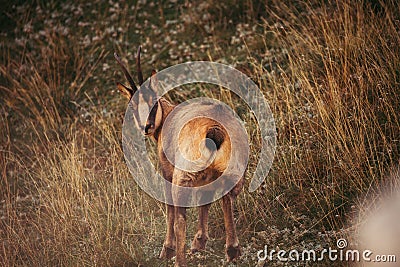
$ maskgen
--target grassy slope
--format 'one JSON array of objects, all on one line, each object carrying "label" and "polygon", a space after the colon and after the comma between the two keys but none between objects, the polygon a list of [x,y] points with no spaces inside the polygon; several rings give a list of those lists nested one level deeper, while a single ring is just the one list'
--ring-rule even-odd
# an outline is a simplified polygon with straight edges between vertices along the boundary
[{"label": "grassy slope", "polygon": [[[287,249],[316,249],[334,245],[337,238],[350,236],[353,230],[352,219],[364,197],[373,194],[391,168],[399,162],[400,144],[400,68],[399,5],[347,1],[322,4],[293,2],[287,5],[270,0],[267,7],[254,1],[233,0],[226,3],[211,0],[192,3],[165,1],[161,4],[146,0],[134,3],[92,2],[38,2],[6,6],[1,16],[0,93],[0,172],[0,259],[2,265],[101,265],[163,265],[156,258],[162,243],[164,232],[163,206],[142,193],[131,178],[124,162],[120,142],[122,115],[126,104],[115,90],[115,80],[123,80],[111,54],[116,50],[133,64],[136,47],[141,44],[144,50],[142,61],[145,73],[189,60],[212,60],[231,64],[244,72],[257,82],[269,101],[276,120],[278,139],[276,158],[263,188],[252,194],[245,192],[238,199],[236,216],[244,253],[239,266],[255,266],[257,250],[266,245]],[[211,239],[206,252],[190,257],[190,264],[218,266],[222,263],[224,233],[221,209],[218,204],[213,206],[210,224]],[[205,88],[191,88],[170,94],[172,100],[178,102],[194,95],[211,95]],[[244,112],[242,118],[250,123],[248,131],[255,135],[251,140],[254,151],[249,170],[255,169],[258,141],[252,117]],[[242,104],[224,92],[212,92],[240,110]],[[191,211],[188,242],[195,225],[195,213]]]}]

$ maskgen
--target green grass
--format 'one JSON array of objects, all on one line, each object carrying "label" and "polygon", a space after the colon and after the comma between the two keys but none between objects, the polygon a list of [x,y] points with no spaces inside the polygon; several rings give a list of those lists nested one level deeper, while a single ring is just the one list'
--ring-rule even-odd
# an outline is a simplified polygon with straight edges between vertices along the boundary
[{"label": "green grass", "polygon": [[[165,235],[164,206],[141,191],[132,178],[125,164],[121,147],[121,128],[126,102],[115,89],[115,82],[124,80],[112,55],[115,50],[133,67],[136,47],[142,45],[142,66],[146,77],[153,68],[160,69],[190,60],[210,60],[230,64],[251,77],[259,86],[268,100],[275,118],[278,135],[277,151],[272,168],[262,188],[251,194],[245,190],[238,198],[235,213],[244,254],[237,266],[255,266],[257,251],[266,245],[286,249],[322,248],[335,244],[337,238],[345,237],[350,240],[359,222],[354,219],[359,211],[364,212],[363,200],[380,191],[381,184],[391,183],[388,173],[399,164],[400,146],[400,37],[399,33],[400,7],[397,1],[353,1],[297,2],[268,1],[265,5],[252,0],[222,2],[209,0],[205,2],[172,1],[119,3],[96,1],[91,2],[37,1],[6,5],[1,12],[0,55],[0,265],[11,266],[139,266],[172,265],[157,259]],[[212,96],[223,100],[236,109],[248,126],[252,151],[249,172],[255,169],[259,144],[258,130],[245,105],[236,97],[223,90],[200,86],[170,93],[169,98],[177,103],[194,96]],[[220,266],[224,260],[223,249],[224,231],[221,206],[217,203],[212,207],[210,219],[211,239],[204,253],[189,257],[189,265]],[[194,210],[189,212],[188,243],[194,232],[196,214]],[[331,266],[331,261],[320,265]]]}]

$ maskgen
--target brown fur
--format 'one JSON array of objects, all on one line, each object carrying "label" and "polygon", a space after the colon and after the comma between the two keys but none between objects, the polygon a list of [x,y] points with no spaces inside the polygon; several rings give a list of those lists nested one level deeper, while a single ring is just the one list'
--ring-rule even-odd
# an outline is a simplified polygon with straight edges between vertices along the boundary
[{"label": "brown fur", "polygon": [[[219,146],[213,163],[205,170],[195,173],[188,173],[174,168],[165,156],[162,145],[162,135],[158,134],[154,136],[158,145],[158,152],[162,173],[165,179],[177,185],[195,187],[205,185],[217,179],[226,168],[231,152],[231,146],[230,139],[222,125],[211,119],[203,118],[198,118],[190,121],[181,129],[178,141],[181,151],[186,158],[192,160],[196,160],[200,158],[201,154],[198,148],[201,147],[201,142],[210,134],[210,130],[217,136],[219,140],[224,140]],[[176,251],[176,266],[186,266],[185,251],[184,247],[186,236],[186,208],[167,206],[167,234],[162,251],[160,255],[161,258],[170,258],[174,255],[173,251]],[[233,201],[235,196],[241,191],[243,184],[243,179],[238,183],[231,192],[231,193],[223,197],[223,206],[226,235],[226,257],[228,261],[235,261],[240,255],[240,248],[233,219]],[[210,204],[199,207],[199,220],[196,233],[191,244],[191,249],[192,253],[203,250],[209,237],[208,232],[208,212]],[[171,104],[166,105],[166,100],[161,98],[163,103],[161,107],[169,107],[165,113],[163,110],[163,124],[167,115],[172,111]],[[179,192],[171,192],[171,199],[179,198]]]}]

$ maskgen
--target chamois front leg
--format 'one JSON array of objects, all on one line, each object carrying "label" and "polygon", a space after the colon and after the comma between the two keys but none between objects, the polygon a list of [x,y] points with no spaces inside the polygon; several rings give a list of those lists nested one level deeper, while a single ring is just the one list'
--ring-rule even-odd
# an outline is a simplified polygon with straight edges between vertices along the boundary
[{"label": "chamois front leg", "polygon": [[236,232],[236,229],[233,216],[233,197],[230,195],[232,194],[228,194],[223,197],[223,207],[224,219],[226,234],[226,257],[228,262],[233,261],[234,261],[240,257],[241,253],[239,243]]},{"label": "chamois front leg", "polygon": [[206,204],[208,205],[200,206],[199,209],[199,219],[197,227],[197,232],[195,235],[191,245],[191,252],[194,253],[198,251],[203,250],[205,249],[206,243],[209,237],[208,234],[208,214],[211,204]]},{"label": "chamois front leg", "polygon": [[174,224],[175,210],[174,206],[170,205],[167,205],[167,230],[165,242],[164,242],[162,250],[160,254],[160,258],[163,259],[171,259],[174,255],[175,257],[176,241],[175,243]]}]

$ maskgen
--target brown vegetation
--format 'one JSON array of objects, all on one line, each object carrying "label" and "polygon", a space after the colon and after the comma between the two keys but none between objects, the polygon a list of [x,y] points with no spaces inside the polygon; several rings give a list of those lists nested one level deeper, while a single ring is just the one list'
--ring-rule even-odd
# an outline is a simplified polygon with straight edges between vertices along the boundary
[{"label": "brown vegetation", "polygon": [[[1,16],[0,56],[0,263],[5,266],[96,265],[134,265],[151,266],[164,264],[157,258],[164,233],[163,205],[150,198],[137,187],[126,168],[121,147],[121,122],[126,102],[109,93],[115,86],[114,71],[117,67],[111,53],[117,51],[133,60],[136,46],[142,43],[144,51],[145,73],[154,67],[159,69],[189,60],[212,60],[231,64],[247,74],[258,84],[268,100],[276,120],[278,143],[274,164],[262,188],[251,194],[245,190],[238,199],[235,211],[243,252],[239,266],[254,266],[257,251],[266,244],[272,247],[321,249],[352,231],[351,221],[360,199],[379,186],[391,168],[399,163],[400,143],[400,18],[398,1],[314,1],[307,3],[292,1],[267,1],[266,5],[253,1],[231,1],[227,3],[211,0],[192,3],[138,1],[134,4],[93,1],[63,2],[51,1],[6,5]],[[232,106],[247,124],[252,149],[249,173],[254,170],[257,157],[258,136],[254,119],[237,97],[223,90],[194,86],[176,91],[167,96],[174,104],[198,95],[214,96]],[[209,250],[188,260],[189,265],[219,266],[223,257],[223,225],[219,208],[211,208]],[[188,233],[194,233],[194,224],[188,226]]]}]

